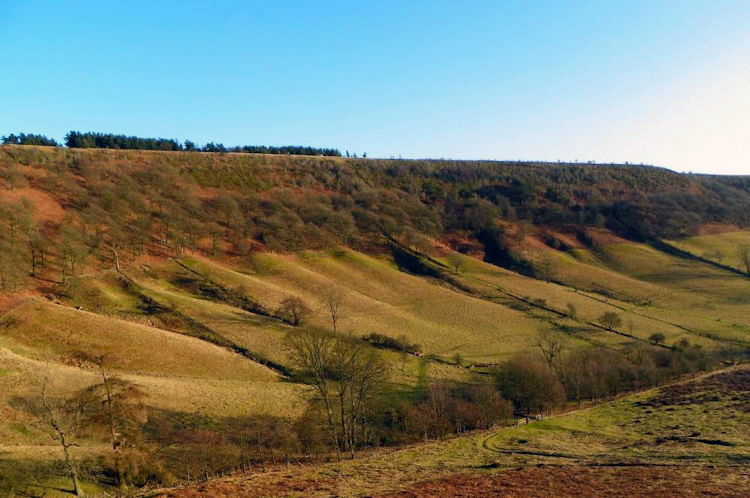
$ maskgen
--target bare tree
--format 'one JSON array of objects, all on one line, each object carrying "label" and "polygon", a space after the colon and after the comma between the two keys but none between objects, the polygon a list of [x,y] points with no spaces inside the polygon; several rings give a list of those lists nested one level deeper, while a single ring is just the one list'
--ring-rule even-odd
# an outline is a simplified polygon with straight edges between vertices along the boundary
[{"label": "bare tree", "polygon": [[281,319],[294,326],[298,326],[310,315],[311,310],[301,298],[297,296],[288,296],[282,301],[278,310],[277,309],[277,314]]},{"label": "bare tree", "polygon": [[568,315],[571,319],[576,320],[578,315],[577,307],[572,303],[567,303],[567,306],[566,304]]},{"label": "bare tree", "polygon": [[335,340],[333,336],[325,332],[317,330],[311,330],[296,334],[288,334],[287,339],[295,364],[308,375],[324,408],[332,445],[336,453],[337,460],[340,460],[340,452],[338,426],[335,420],[334,407],[331,394],[333,379],[331,374],[333,369]]},{"label": "bare tree", "polygon": [[457,254],[450,254],[446,257],[447,261],[453,269],[454,273],[457,274],[461,273],[461,272],[464,267],[464,263],[462,257]]},{"label": "bare tree", "polygon": [[604,327],[610,330],[614,329],[622,324],[622,319],[618,313],[610,311],[603,313],[599,318],[598,322]]},{"label": "bare tree", "polygon": [[346,297],[342,289],[337,286],[333,286],[321,289],[320,298],[322,306],[324,310],[331,320],[332,330],[334,334],[338,333],[338,329],[341,321],[350,317],[350,311],[347,304]]},{"label": "bare tree", "polygon": [[113,222],[111,225],[107,227],[107,244],[112,252],[113,262],[115,271],[119,272],[121,268],[120,261],[120,251],[125,247],[126,239],[120,227]]},{"label": "bare tree", "polygon": [[525,413],[527,417],[534,411],[541,415],[544,410],[551,410],[564,400],[564,389],[554,372],[543,363],[535,361],[531,358],[524,356],[517,356],[500,364],[495,372],[496,378],[496,386],[505,398],[511,400],[519,411]]},{"label": "bare tree", "polygon": [[108,434],[112,450],[113,464],[117,479],[118,486],[123,490],[127,487],[124,471],[123,450],[128,444],[133,444],[137,430],[137,424],[143,413],[142,399],[144,394],[138,386],[131,382],[120,377],[110,374],[107,368],[107,357],[103,355],[90,357],[84,353],[78,353],[78,357],[82,360],[91,362],[98,368],[101,381],[83,390],[81,395],[87,398],[91,409],[87,411],[84,422],[91,427],[103,427]]},{"label": "bare tree", "polygon": [[542,330],[537,335],[533,344],[541,353],[548,367],[555,371],[559,371],[560,366],[558,361],[565,348],[566,338],[563,334],[550,330]]},{"label": "bare tree", "polygon": [[334,372],[337,379],[336,387],[339,409],[341,429],[345,447],[349,449],[352,459],[356,447],[370,436],[367,414],[370,404],[380,392],[386,379],[388,368],[381,356],[361,341],[342,338],[336,338],[334,362],[335,367]]},{"label": "bare tree", "polygon": [[549,255],[545,255],[542,259],[537,265],[537,269],[539,276],[547,282],[549,282],[555,278],[556,273],[554,264],[551,257]]},{"label": "bare tree", "polygon": [[655,333],[650,334],[649,339],[652,343],[656,345],[661,344],[663,343],[666,338],[666,337],[663,333],[659,332],[655,332]]},{"label": "bare tree", "polygon": [[371,436],[371,426],[368,415],[370,406],[381,390],[386,378],[388,369],[386,364],[379,354],[370,348],[362,341],[333,335],[322,331],[310,330],[288,335],[288,340],[295,363],[310,379],[317,393],[318,401],[324,408],[333,447],[339,460],[341,450],[349,450],[353,458],[355,448]]},{"label": "bare tree", "polygon": [[750,245],[746,244],[739,247],[738,254],[741,263],[744,268],[746,273],[750,274]]},{"label": "bare tree", "polygon": [[31,410],[48,429],[53,440],[57,441],[62,449],[65,464],[73,485],[73,495],[81,496],[81,489],[79,479],[78,466],[71,452],[71,448],[78,445],[75,441],[81,426],[87,400],[86,398],[77,396],[70,399],[57,402],[51,401],[47,394],[48,380],[45,376],[40,395],[39,404],[32,403],[30,406]]}]

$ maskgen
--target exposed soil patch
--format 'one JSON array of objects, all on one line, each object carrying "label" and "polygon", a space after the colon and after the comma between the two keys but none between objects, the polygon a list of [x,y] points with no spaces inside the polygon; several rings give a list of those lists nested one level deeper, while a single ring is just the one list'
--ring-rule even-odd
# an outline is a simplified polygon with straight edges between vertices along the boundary
[{"label": "exposed soil patch", "polygon": [[3,196],[6,201],[20,202],[24,199],[28,200],[34,207],[33,218],[40,222],[45,222],[60,223],[65,216],[65,212],[62,207],[49,193],[36,189],[28,187],[12,190],[3,190]]},{"label": "exposed soil patch", "polygon": [[750,486],[750,467],[725,467],[721,468],[674,466],[639,466],[605,467],[563,466],[559,467],[541,467],[486,474],[463,474],[421,483],[413,488],[383,495],[383,497],[468,497],[511,496],[515,497],[586,496],[674,497],[681,496],[745,496]]}]

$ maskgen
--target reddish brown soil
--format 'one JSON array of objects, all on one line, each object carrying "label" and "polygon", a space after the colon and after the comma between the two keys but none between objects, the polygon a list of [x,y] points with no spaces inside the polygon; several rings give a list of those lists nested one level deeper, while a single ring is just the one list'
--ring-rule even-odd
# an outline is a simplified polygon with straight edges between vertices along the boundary
[{"label": "reddish brown soil", "polygon": [[34,207],[33,217],[38,221],[45,222],[59,223],[64,219],[65,212],[60,204],[48,193],[34,188],[26,187],[20,189],[10,190],[3,190],[3,197],[5,201],[19,202],[23,199],[27,199]]},{"label": "reddish brown soil", "polygon": [[734,497],[747,496],[750,491],[750,467],[721,468],[674,466],[585,467],[575,466],[530,468],[489,474],[465,474],[424,482],[410,489],[384,495],[384,497],[467,497],[508,496],[514,497],[621,496],[637,497],[720,496]]}]

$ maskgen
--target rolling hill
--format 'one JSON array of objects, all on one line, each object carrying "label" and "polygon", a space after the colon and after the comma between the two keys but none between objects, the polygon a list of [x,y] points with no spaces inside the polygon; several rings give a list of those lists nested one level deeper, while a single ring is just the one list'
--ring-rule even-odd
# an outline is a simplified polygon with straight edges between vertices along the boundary
[{"label": "rolling hill", "polygon": [[[651,369],[673,376],[687,371],[688,356],[698,370],[741,360],[750,350],[750,278],[742,264],[741,251],[750,245],[750,184],[746,178],[682,175],[657,168],[615,165],[370,160],[323,157],[105,150],[3,145],[0,149],[0,421],[0,460],[46,462],[58,458],[47,432],[21,401],[37,397],[45,378],[58,399],[98,382],[98,368],[80,355],[105,356],[108,371],[138,386],[153,420],[143,426],[149,438],[165,427],[184,440],[216,432],[224,445],[234,424],[261,418],[293,424],[307,416],[314,389],[295,359],[288,337],[332,328],[324,297],[334,290],[342,306],[338,332],[385,359],[389,387],[401,402],[412,402],[429,384],[486,385],[500,363],[536,352],[535,340],[544,332],[564,337],[566,352],[609,352],[633,363],[647,350],[655,359]],[[579,459],[590,458],[603,441],[574,436],[563,445]],[[75,454],[92,459],[109,451],[101,438],[83,434]],[[294,326],[283,312],[284,301],[298,297],[308,311],[302,326]],[[504,433],[486,439],[486,455],[513,450]],[[566,437],[593,421],[571,414],[572,426],[550,427]],[[536,441],[531,426],[510,431],[513,438]],[[470,441],[449,444],[464,457]],[[604,406],[591,413],[617,418]],[[601,320],[607,313],[617,316],[617,324]],[[552,451],[544,440],[535,452]],[[157,442],[176,452],[180,444]]]},{"label": "rolling hill", "polygon": [[620,398],[605,404],[513,427],[506,427],[445,441],[394,451],[383,451],[348,462],[306,466],[292,472],[284,468],[250,477],[240,475],[155,494],[169,497],[218,496],[426,496],[480,496],[503,495],[536,496],[605,496],[624,493],[630,496],[717,494],[724,496],[743,496],[750,482],[747,465],[750,449],[746,428],[748,424],[748,368],[740,368]]}]

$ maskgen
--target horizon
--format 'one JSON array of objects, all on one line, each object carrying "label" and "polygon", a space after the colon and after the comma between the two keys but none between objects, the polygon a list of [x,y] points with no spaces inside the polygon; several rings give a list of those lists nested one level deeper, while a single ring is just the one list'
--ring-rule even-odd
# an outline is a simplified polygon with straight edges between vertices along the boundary
[{"label": "horizon", "polygon": [[[339,159],[375,160],[394,161],[434,161],[457,162],[487,162],[552,165],[579,166],[590,166],[637,167],[664,169],[677,174],[717,176],[734,176],[739,177],[750,176],[750,173],[720,173],[689,171],[680,171],[661,165],[655,164],[628,162],[605,162],[573,160],[510,159],[506,158],[428,157],[382,157],[366,155],[344,155],[349,152],[334,149],[342,153]],[[287,155],[294,156],[329,157],[323,154],[309,155],[311,154],[248,152],[231,149],[248,145],[263,147],[308,147],[321,150],[327,148],[306,144],[255,144],[229,145],[217,140],[210,141],[205,144],[194,143],[199,147],[212,143],[225,146],[227,150],[222,152],[210,150],[188,150],[184,149],[174,150],[167,150],[132,148],[80,147],[70,147],[56,137],[44,136],[58,141],[58,145],[54,146],[37,144],[6,144],[0,143],[0,147],[7,146],[34,147],[55,147],[76,150],[88,150],[135,151],[145,152],[168,153],[173,152],[219,154]],[[183,144],[191,139],[180,140],[176,138],[158,137],[135,137],[162,140],[174,140],[179,144]],[[30,135],[34,133],[21,132]],[[92,132],[107,134],[107,132]]]},{"label": "horizon", "polygon": [[[344,155],[350,151],[335,149],[342,154],[339,158],[344,159],[401,161],[435,161],[458,162],[483,162],[516,163],[585,166],[635,166],[662,169],[666,169],[679,174],[706,174],[711,175],[716,173],[702,173],[687,171],[677,171],[661,165],[629,162],[603,162],[572,160],[510,159],[506,158],[428,157],[388,157],[370,156],[365,152],[365,156],[359,155]],[[155,152],[182,152],[216,154],[255,154],[305,156],[310,154],[249,152],[234,150],[233,149],[248,145],[262,147],[307,147],[323,150],[327,147],[305,144],[226,144],[219,140],[210,140],[205,144],[201,144],[188,139],[161,137],[138,137],[134,135],[122,134],[130,137],[163,140],[172,140],[183,146],[188,140],[199,147],[212,143],[226,147],[226,151],[222,152],[207,150],[188,150],[184,149],[174,150],[167,150],[132,148],[82,147],[70,147],[65,144],[65,140],[31,132],[19,132],[15,134],[38,135],[58,141],[56,146],[36,144],[8,144],[0,143],[0,147],[5,146],[38,147],[55,147],[76,150],[101,150]],[[327,157],[321,153],[311,157]],[[725,176],[748,176],[746,175],[726,174]],[[90,132],[108,135],[108,132]],[[6,136],[0,135],[0,139]]]},{"label": "horizon", "polygon": [[476,2],[458,7],[450,2],[402,4],[393,1],[358,6],[334,0],[323,5],[223,2],[209,7],[196,2],[150,4],[143,2],[99,4],[92,10],[86,2],[51,4],[44,2],[9,3],[0,22],[0,39],[13,48],[3,62],[8,75],[0,84],[4,112],[0,120],[2,133],[38,133],[60,140],[72,123],[80,129],[146,137],[179,137],[204,143],[277,145],[288,144],[335,148],[374,158],[653,165],[678,172],[731,175],[750,175],[750,146],[745,139],[750,101],[750,59],[747,54],[750,5],[724,1],[612,2],[600,7],[582,1],[564,5],[549,1],[532,4]]}]

